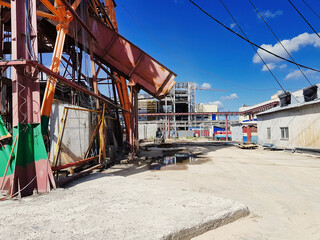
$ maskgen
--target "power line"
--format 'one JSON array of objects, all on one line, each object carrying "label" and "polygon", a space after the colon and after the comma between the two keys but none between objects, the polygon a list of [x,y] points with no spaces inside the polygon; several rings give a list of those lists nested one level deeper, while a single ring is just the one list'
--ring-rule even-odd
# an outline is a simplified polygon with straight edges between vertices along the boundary
[{"label": "power line", "polygon": [[312,70],[318,72],[320,72],[320,70],[302,65],[303,64],[296,63],[290,60],[280,56],[258,45],[250,41],[241,35],[234,31],[230,28],[217,19],[215,18],[203,9],[193,1],[191,0],[187,0],[195,6],[201,11],[212,19],[219,24],[242,39],[260,49],[274,56],[283,60],[299,66],[306,69]]},{"label": "power line", "polygon": [[309,26],[319,38],[320,38],[319,34],[317,32],[311,25],[308,21],[296,7],[290,0],[288,0],[288,1],[297,12]]},{"label": "power line", "polygon": [[[250,3],[255,10],[266,25],[277,40],[282,47],[286,52],[288,55],[292,60],[292,61],[296,63],[296,62],[293,58],[292,56],[282,43],[280,40],[271,28],[264,18],[257,9],[254,5],[251,0],[249,0]],[[298,65],[296,65],[298,69],[299,69],[301,73],[311,86],[313,85],[311,83],[305,74],[302,70]]]},{"label": "power line", "polygon": [[218,76],[208,71],[198,67],[183,59],[178,56],[171,50],[165,45],[156,37],[145,27],[122,5],[119,1],[118,5],[123,8],[128,15],[133,21],[137,25],[144,31],[155,41],[166,51],[180,62],[201,72],[214,77],[219,80],[228,84],[236,87],[242,89],[250,91],[273,91],[280,90],[277,88],[263,89],[259,89],[247,88],[236,84],[230,81],[225,80]]},{"label": "power line", "polygon": [[305,0],[302,0],[309,9],[320,19],[320,16],[314,11],[312,7],[308,4],[307,3]]},{"label": "power line", "polygon": [[254,46],[249,40],[247,36],[243,30],[233,16],[227,7],[223,2],[224,1],[220,0],[221,3],[229,14],[240,30],[245,37],[248,41],[253,49],[259,57],[266,67],[275,80],[283,91],[285,92],[284,88],[282,86],[269,67],[262,57],[258,52],[258,51]]}]

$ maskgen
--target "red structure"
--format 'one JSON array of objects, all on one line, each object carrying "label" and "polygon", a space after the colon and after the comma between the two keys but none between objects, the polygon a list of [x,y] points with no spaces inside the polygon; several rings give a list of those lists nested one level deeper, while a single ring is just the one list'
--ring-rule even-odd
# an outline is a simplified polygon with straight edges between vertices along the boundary
[{"label": "red structure", "polygon": [[[27,0],[25,1],[0,1],[1,8],[0,31],[0,36],[8,35],[6,43],[2,37],[0,54],[11,54],[11,61],[0,61],[1,73],[12,70],[12,79],[0,80],[1,93],[5,83],[7,106],[11,106],[10,94],[12,94],[12,108],[1,115],[0,122],[0,190],[9,196],[22,195],[29,195],[33,192],[48,192],[51,186],[55,187],[52,170],[56,172],[66,167],[77,166],[83,166],[88,163],[95,163],[98,158],[98,167],[103,166],[107,153],[108,144],[117,140],[117,146],[122,144],[122,132],[120,128],[120,115],[122,114],[124,121],[126,136],[131,146],[132,154],[138,143],[137,117],[138,105],[137,93],[142,89],[159,99],[165,96],[175,83],[176,74],[119,34],[114,9],[116,3],[112,0],[107,0],[103,2],[95,0],[76,0],[72,1],[60,0]],[[57,96],[57,85],[70,86],[70,90],[65,93],[60,91],[60,97],[71,104],[77,104],[75,100],[77,96],[93,97],[95,101],[95,110],[98,115],[99,125],[90,141],[99,140],[99,156],[89,157],[64,166],[50,166],[46,144],[50,140],[48,131],[53,101]],[[110,84],[112,91],[107,97],[99,92],[99,84]],[[91,74],[83,73],[83,57],[90,57]],[[50,69],[42,64],[42,54],[51,53],[52,59]],[[108,76],[104,79],[97,78],[101,69]],[[108,127],[106,119],[112,119],[114,128]],[[46,89],[40,89],[40,81],[46,81]],[[115,137],[111,139],[106,132],[107,128]],[[43,79],[44,73],[48,79]],[[64,67],[59,66],[64,63]]]}]

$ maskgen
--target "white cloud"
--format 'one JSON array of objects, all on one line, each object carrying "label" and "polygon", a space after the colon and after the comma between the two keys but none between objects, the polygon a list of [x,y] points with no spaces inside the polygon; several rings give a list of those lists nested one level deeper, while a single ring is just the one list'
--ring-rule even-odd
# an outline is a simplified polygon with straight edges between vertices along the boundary
[{"label": "white cloud", "polygon": [[207,83],[203,83],[200,88],[203,89],[210,89],[211,88],[211,84]]},{"label": "white cloud", "polygon": [[[265,10],[259,13],[263,16],[263,17],[267,19],[268,18],[276,18],[274,17],[279,16],[283,14],[283,11],[279,10],[278,10],[274,12],[273,12],[269,10]],[[257,17],[260,18],[259,14],[257,14]]]},{"label": "white cloud", "polygon": [[267,65],[268,67],[267,69],[266,65],[263,65],[263,69],[262,67],[261,71],[268,71],[268,68],[270,69],[271,70],[275,68],[276,66],[276,64],[272,63],[268,63]]},{"label": "white cloud", "polygon": [[221,100],[226,101],[230,101],[231,100],[238,99],[239,98],[236,93],[232,93],[234,94],[230,94],[229,96],[225,96],[221,97]]},{"label": "white cloud", "polygon": [[[282,40],[281,42],[285,47],[290,54],[298,51],[303,47],[309,46],[310,45],[316,48],[320,48],[320,40],[316,34],[315,33],[311,34],[310,34],[306,32],[299,35],[291,39]],[[276,45],[268,44],[263,44],[260,46],[274,53],[283,57],[288,58],[287,54],[283,48],[279,43],[274,44]],[[272,62],[274,63],[282,61],[282,60],[260,49],[258,49],[258,52],[264,60],[268,63]],[[262,61],[256,53],[253,58],[253,62],[255,63],[259,63]]]},{"label": "white cloud", "polygon": [[217,100],[217,101],[208,102],[209,105],[216,105],[220,108],[223,108],[224,107],[222,102]]},{"label": "white cloud", "polygon": [[[272,70],[276,68],[283,69],[287,67],[287,65],[285,64],[277,65],[279,64],[271,63],[267,63],[268,66],[270,70]],[[260,70],[263,71],[268,71],[268,67],[267,69],[266,65],[263,65],[262,69]]]},{"label": "white cloud", "polygon": [[[285,80],[295,80],[304,79],[304,77],[300,71],[300,70],[297,69],[289,73],[285,78]],[[309,80],[313,79],[316,80],[320,79],[320,74],[314,71],[310,70],[305,70],[307,71],[303,71],[306,76],[307,76]]]},{"label": "white cloud", "polygon": [[236,27],[236,23],[231,23],[230,26],[231,29],[234,29]]},{"label": "white cloud", "polygon": [[291,72],[285,77],[285,80],[290,80],[288,79],[295,80],[296,80],[304,76],[302,74],[300,71],[301,70],[295,70]]}]

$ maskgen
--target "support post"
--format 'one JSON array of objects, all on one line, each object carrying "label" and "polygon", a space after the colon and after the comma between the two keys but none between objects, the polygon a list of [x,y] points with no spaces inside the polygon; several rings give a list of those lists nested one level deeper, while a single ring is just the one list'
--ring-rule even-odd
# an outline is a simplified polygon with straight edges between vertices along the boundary
[{"label": "support post", "polygon": [[226,117],[225,121],[225,125],[226,131],[225,129],[226,135],[226,141],[228,141],[228,116],[226,113],[225,117]]},{"label": "support post", "polygon": [[[92,81],[93,89],[95,94],[99,95],[99,92],[97,82],[97,73],[95,68],[95,64],[92,50],[90,50],[90,58],[92,74]],[[99,110],[100,108],[99,100],[97,98],[96,103],[96,109]]]},{"label": "support post", "polygon": [[168,125],[168,139],[170,139],[170,117],[171,116],[167,115]]},{"label": "support post", "polygon": [[247,126],[247,142],[250,143],[251,143],[251,130],[250,126]]},{"label": "support post", "polygon": [[[42,134],[45,135],[47,134],[49,122],[49,119],[51,115],[51,110],[53,102],[57,80],[50,76],[49,76],[46,87],[43,100],[41,111],[41,116]],[[57,36],[53,53],[51,66],[50,68],[53,72],[58,73],[61,61],[61,58],[63,50],[64,45],[65,37],[68,31],[66,27],[64,25],[60,24],[57,27]]]},{"label": "support post", "polygon": [[105,161],[106,157],[106,150],[105,137],[106,137],[104,133],[105,113],[105,104],[103,104],[103,110],[101,118],[101,122],[99,130],[100,141],[99,154],[99,164],[100,164]]},{"label": "support post", "polygon": [[134,153],[134,138],[133,134],[134,136],[133,129],[134,129],[133,116],[134,111],[133,110],[133,87],[130,87],[130,108],[131,112],[130,117],[130,121],[129,136],[129,140],[131,151],[129,152]]},{"label": "support post", "polygon": [[[49,178],[54,188],[55,184],[49,163],[45,146],[41,133],[40,116],[40,87],[37,69],[24,65],[12,67],[12,90],[13,112],[13,137],[17,139],[15,146],[7,145],[8,148],[11,148],[13,153],[11,159],[1,156],[6,153],[0,150],[0,159],[9,159],[9,163],[5,161],[0,161],[0,179],[3,183],[3,190],[7,191],[7,195],[14,196],[18,194],[23,196],[32,194],[35,188],[38,192],[50,192],[50,187]],[[24,59],[29,60],[36,60],[38,56],[37,26],[36,7],[36,0],[18,1],[11,0],[11,7],[12,53],[12,60]],[[3,163],[8,164],[6,176],[3,175]]]},{"label": "support post", "polygon": [[133,103],[134,103],[133,107],[134,129],[134,138],[135,150],[137,151],[139,150],[139,146],[138,123],[138,90],[135,88],[133,88],[133,94],[134,99]]}]

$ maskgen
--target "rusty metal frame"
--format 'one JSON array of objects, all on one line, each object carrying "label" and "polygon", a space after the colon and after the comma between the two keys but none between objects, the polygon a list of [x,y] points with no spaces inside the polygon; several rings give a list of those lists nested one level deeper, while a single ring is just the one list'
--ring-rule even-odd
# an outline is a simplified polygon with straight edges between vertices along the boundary
[{"label": "rusty metal frame", "polygon": [[[127,132],[127,140],[129,140],[132,147],[136,143],[138,138],[137,122],[138,117],[137,106],[137,94],[140,89],[145,89],[158,98],[162,97],[172,86],[174,77],[177,76],[173,72],[126,39],[118,34],[115,13],[115,4],[113,0],[105,0],[106,9],[101,1],[95,0],[84,0],[91,2],[95,12],[98,13],[98,7],[102,13],[97,18],[93,15],[88,14],[88,17],[82,19],[78,14],[76,10],[82,0],[76,0],[71,4],[66,0],[39,0],[47,8],[46,12],[42,11],[36,11],[36,4],[33,4],[34,9],[32,13],[33,23],[37,25],[37,16],[48,19],[45,24],[51,24],[56,27],[57,35],[55,43],[51,40],[55,37],[54,33],[43,34],[43,46],[47,52],[46,44],[52,44],[54,47],[50,69],[34,60],[21,60],[0,62],[0,68],[5,69],[11,66],[14,71],[22,71],[27,69],[37,74],[39,71],[48,75],[48,80],[41,108],[41,126],[45,126],[42,130],[44,138],[47,133],[47,128],[50,117],[57,82],[63,83],[71,87],[71,96],[73,97],[73,91],[77,90],[96,99],[103,104],[103,113],[106,109],[112,116],[116,116],[119,121],[119,110],[121,110],[124,118],[125,128]],[[89,85],[95,81],[96,84],[93,92],[86,87],[81,85],[80,81],[76,82],[59,75],[59,70],[62,58],[68,63],[66,69],[70,67],[74,70],[66,76],[74,76],[76,70],[78,73],[78,78],[85,77],[81,72],[81,66],[79,72],[74,63],[74,54],[72,50],[69,55],[73,57],[70,61],[63,57],[66,39],[73,39],[72,33],[83,30],[89,38],[94,49],[86,47],[86,39],[78,40],[80,52],[84,51],[87,55],[90,50],[93,64],[98,64],[99,67],[95,73],[95,78],[90,79]],[[110,76],[113,92],[114,100],[100,94],[97,88],[97,76],[100,69],[102,69]],[[103,48],[107,47],[108,51],[113,54],[118,49],[122,49],[122,45],[134,49],[134,51],[121,56],[113,56],[115,62],[112,62],[112,55],[108,58],[101,56],[101,52],[97,46],[101,45],[102,36],[113,36],[113,42],[102,44]],[[0,5],[10,8],[11,4],[5,0],[0,0]],[[130,80],[131,98],[130,102],[127,80]],[[100,135],[103,136],[104,124],[103,119],[101,123]],[[19,19],[18,12],[10,15],[12,19]],[[37,31],[30,38],[37,39]],[[30,59],[27,55],[16,59]],[[78,25],[72,23],[76,21],[82,27],[78,29]],[[29,106],[28,114],[34,112]],[[58,133],[63,135],[62,128]],[[15,2],[11,1],[13,7],[15,7]],[[40,97],[40,89],[36,92]],[[98,161],[101,161],[101,153]],[[154,71],[147,71],[152,68]],[[27,0],[28,4],[32,0]],[[47,30],[42,28],[42,32]],[[28,44],[24,44],[24,49]],[[32,80],[37,79],[33,76]],[[30,84],[27,80],[26,85]],[[68,109],[65,109],[67,115]],[[129,68],[127,64],[129,60]],[[31,59],[38,59],[33,57]],[[133,63],[132,68],[130,64]]]},{"label": "rusty metal frame", "polygon": [[[38,17],[39,16],[44,17],[58,22],[59,21],[59,17],[56,16],[42,11],[38,11],[38,9],[36,12]],[[2,0],[0,0],[0,6],[2,6],[6,7],[11,8],[11,4]]]},{"label": "rusty metal frame", "polygon": [[41,71],[49,75],[73,88],[91,96],[97,99],[114,107],[123,110],[121,111],[130,112],[118,105],[114,104],[114,102],[87,89],[73,82],[66,78],[65,78],[58,74],[52,71],[43,65],[37,62],[38,61],[26,60],[20,60],[16,61],[12,61],[0,62],[0,67],[7,66],[13,66],[13,67],[25,65],[31,66],[37,68]]}]

